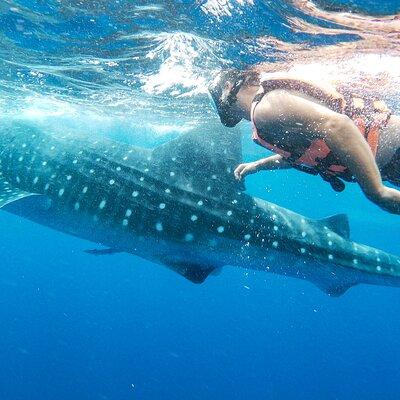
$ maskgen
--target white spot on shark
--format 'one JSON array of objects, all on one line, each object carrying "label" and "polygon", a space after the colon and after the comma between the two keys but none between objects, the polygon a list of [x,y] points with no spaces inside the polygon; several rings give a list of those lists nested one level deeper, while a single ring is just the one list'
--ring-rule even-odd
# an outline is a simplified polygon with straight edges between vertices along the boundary
[{"label": "white spot on shark", "polygon": [[137,197],[139,194],[139,192],[137,191],[133,191],[132,193],[132,197]]},{"label": "white spot on shark", "polygon": [[187,233],[185,236],[185,241],[188,242],[193,241],[194,237],[192,233]]},{"label": "white spot on shark", "polygon": [[275,240],[272,244],[273,247],[276,248],[278,247],[279,243],[276,241]]},{"label": "white spot on shark", "polygon": [[127,226],[128,224],[128,220],[127,219],[123,219],[122,224],[123,226]]},{"label": "white spot on shark", "polygon": [[155,226],[156,230],[160,232],[163,231],[163,226],[161,222],[157,222]]},{"label": "white spot on shark", "polygon": [[202,206],[204,204],[202,200],[199,200],[197,203],[198,206]]},{"label": "white spot on shark", "polygon": [[106,204],[106,200],[104,199],[100,202],[99,207],[99,209],[104,209],[104,208]]},{"label": "white spot on shark", "polygon": [[208,241],[210,247],[216,247],[218,243],[216,239],[211,239],[210,241],[209,239],[209,243]]},{"label": "white spot on shark", "polygon": [[60,197],[62,197],[65,191],[65,189],[63,188],[59,190],[58,195]]},{"label": "white spot on shark", "polygon": [[198,220],[198,219],[197,215],[192,215],[191,217],[191,221],[193,221],[194,222]]},{"label": "white spot on shark", "polygon": [[79,210],[80,206],[79,202],[76,202],[74,206],[75,211],[76,210]]},{"label": "white spot on shark", "polygon": [[109,182],[110,185],[112,185],[116,182],[115,181],[114,179],[110,179]]},{"label": "white spot on shark", "polygon": [[160,203],[159,206],[160,209],[165,209],[166,205],[165,203]]},{"label": "white spot on shark", "polygon": [[131,209],[127,209],[125,215],[125,216],[129,218],[132,214],[132,210]]},{"label": "white spot on shark", "polygon": [[249,239],[250,241],[251,235],[249,234],[245,234],[244,237],[244,239],[248,241]]},{"label": "white spot on shark", "polygon": [[218,233],[223,233],[225,229],[223,226],[219,226],[217,229]]},{"label": "white spot on shark", "polygon": [[86,185],[84,188],[83,186],[82,193],[86,194],[84,193],[87,193],[88,189],[88,188]]}]

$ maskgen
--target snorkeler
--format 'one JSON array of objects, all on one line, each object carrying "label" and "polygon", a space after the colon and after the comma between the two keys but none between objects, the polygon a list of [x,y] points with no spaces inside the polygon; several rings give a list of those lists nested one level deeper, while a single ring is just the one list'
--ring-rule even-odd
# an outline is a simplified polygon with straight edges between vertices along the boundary
[{"label": "snorkeler", "polygon": [[379,206],[391,213],[400,214],[400,191],[384,186],[383,179],[400,187],[400,118],[391,114],[385,103],[369,97],[356,96],[354,86],[348,91],[323,83],[304,80],[287,73],[262,73],[256,70],[243,71],[233,70],[222,71],[216,82],[209,88],[221,121],[226,127],[233,127],[243,119],[251,120],[253,127],[253,141],[277,154],[254,162],[240,164],[233,173],[238,180],[242,179],[247,175],[262,170],[295,168],[315,175],[319,175],[337,191],[342,191],[345,186],[343,181],[358,182],[366,197]]}]

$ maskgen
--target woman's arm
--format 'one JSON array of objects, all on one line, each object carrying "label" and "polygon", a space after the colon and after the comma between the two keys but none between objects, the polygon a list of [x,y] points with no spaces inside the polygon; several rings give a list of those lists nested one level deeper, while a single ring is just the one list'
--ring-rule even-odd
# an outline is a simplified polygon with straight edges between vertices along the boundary
[{"label": "woman's arm", "polygon": [[286,92],[281,92],[275,96],[273,92],[266,96],[256,109],[256,120],[290,126],[298,125],[303,127],[301,134],[310,139],[322,138],[344,166],[348,168],[357,180],[362,190],[368,198],[382,208],[393,213],[400,214],[400,192],[383,185],[381,176],[370,147],[351,119],[344,115],[335,112],[317,103]]},{"label": "woman's arm", "polygon": [[255,173],[261,170],[269,170],[286,169],[291,168],[291,165],[283,159],[283,157],[279,155],[272,155],[272,156],[258,160],[253,162],[245,163],[240,164],[235,170],[234,173],[236,179],[239,180],[243,179],[247,175]]}]

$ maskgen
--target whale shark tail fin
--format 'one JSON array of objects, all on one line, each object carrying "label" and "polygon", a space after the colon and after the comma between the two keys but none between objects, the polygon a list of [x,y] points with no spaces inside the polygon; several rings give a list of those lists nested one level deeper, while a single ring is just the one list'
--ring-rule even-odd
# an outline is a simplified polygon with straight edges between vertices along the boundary
[{"label": "whale shark tail fin", "polygon": [[221,198],[236,192],[244,191],[244,185],[234,178],[233,172],[237,165],[242,162],[241,135],[238,129],[230,129],[210,123],[206,126],[185,134],[154,149],[151,157],[153,165],[158,175],[172,184],[181,188],[203,194],[213,198]]},{"label": "whale shark tail fin", "polygon": [[350,239],[350,228],[348,218],[346,214],[338,214],[319,220],[321,224],[334,232],[346,239]]}]

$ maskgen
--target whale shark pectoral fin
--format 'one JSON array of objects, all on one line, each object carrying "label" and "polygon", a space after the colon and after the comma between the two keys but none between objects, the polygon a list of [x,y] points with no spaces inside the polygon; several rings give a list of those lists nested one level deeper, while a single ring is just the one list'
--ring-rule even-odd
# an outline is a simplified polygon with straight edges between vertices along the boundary
[{"label": "whale shark pectoral fin", "polygon": [[324,290],[329,296],[334,297],[338,297],[342,296],[345,292],[353,286],[356,286],[355,285],[348,285],[338,285],[329,287],[324,289]]},{"label": "whale shark pectoral fin", "polygon": [[37,194],[24,191],[14,187],[7,181],[3,178],[0,178],[0,209],[8,204],[29,196],[33,196]]},{"label": "whale shark pectoral fin", "polygon": [[105,249],[90,249],[84,250],[85,253],[96,256],[107,255],[111,255],[121,253],[124,251],[118,249],[112,248],[107,248]]},{"label": "whale shark pectoral fin", "polygon": [[350,230],[348,218],[346,214],[338,214],[327,218],[321,219],[319,221],[322,225],[327,227],[339,235],[346,239],[350,239]]},{"label": "whale shark pectoral fin", "polygon": [[208,276],[217,269],[220,267],[218,266],[209,266],[199,263],[194,263],[190,261],[178,260],[172,260],[167,258],[161,261],[170,269],[176,272],[192,282],[198,284],[203,283]]},{"label": "whale shark pectoral fin", "polygon": [[348,283],[346,282],[342,283],[337,282],[335,283],[327,283],[329,284],[321,283],[315,283],[318,288],[319,288],[327,294],[332,297],[339,297],[344,294],[347,290],[356,285],[358,284],[356,283]]}]

